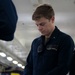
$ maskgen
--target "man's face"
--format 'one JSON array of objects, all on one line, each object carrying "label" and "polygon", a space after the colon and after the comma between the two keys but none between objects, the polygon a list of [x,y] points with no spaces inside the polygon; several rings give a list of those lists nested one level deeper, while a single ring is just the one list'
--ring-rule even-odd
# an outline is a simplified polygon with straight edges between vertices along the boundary
[{"label": "man's face", "polygon": [[45,36],[49,36],[52,31],[54,22],[54,18],[53,16],[50,20],[43,17],[37,20],[35,20],[36,26],[37,24],[38,29],[41,33],[41,34]]}]

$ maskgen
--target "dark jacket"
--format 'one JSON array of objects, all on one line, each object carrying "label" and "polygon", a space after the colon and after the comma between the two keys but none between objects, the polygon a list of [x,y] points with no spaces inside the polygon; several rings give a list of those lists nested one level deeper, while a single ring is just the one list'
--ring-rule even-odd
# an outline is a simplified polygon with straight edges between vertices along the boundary
[{"label": "dark jacket", "polygon": [[0,40],[10,41],[13,40],[14,36],[14,33],[16,29],[16,26],[18,18],[17,14],[16,9],[12,1],[13,0],[0,0]]},{"label": "dark jacket", "polygon": [[34,40],[32,44],[30,53],[29,54],[27,59],[27,63],[24,71],[24,75],[66,75],[68,73],[70,64],[71,62],[72,57],[74,48],[74,43],[71,37],[68,35],[62,32],[56,27],[54,31],[46,44],[45,46],[44,43],[44,36],[42,36]]},{"label": "dark jacket", "polygon": [[73,56],[70,69],[69,75],[75,75],[75,49],[73,52]]}]

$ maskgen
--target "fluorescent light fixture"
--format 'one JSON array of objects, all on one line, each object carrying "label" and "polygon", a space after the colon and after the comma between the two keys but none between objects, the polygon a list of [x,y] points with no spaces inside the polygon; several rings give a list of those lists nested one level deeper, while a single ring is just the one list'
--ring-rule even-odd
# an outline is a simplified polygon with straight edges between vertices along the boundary
[{"label": "fluorescent light fixture", "polygon": [[26,66],[22,66],[23,70],[25,67]]},{"label": "fluorescent light fixture", "polygon": [[6,57],[6,54],[2,52],[0,52],[0,56],[5,57]]},{"label": "fluorescent light fixture", "polygon": [[22,64],[16,64],[20,67],[22,67]]},{"label": "fluorescent light fixture", "polygon": [[14,60],[13,62],[14,64],[18,64],[18,62]]},{"label": "fluorescent light fixture", "polygon": [[6,44],[6,41],[2,40],[0,40],[3,44]]},{"label": "fluorescent light fixture", "polygon": [[14,60],[10,57],[8,57],[6,58],[10,61]]}]

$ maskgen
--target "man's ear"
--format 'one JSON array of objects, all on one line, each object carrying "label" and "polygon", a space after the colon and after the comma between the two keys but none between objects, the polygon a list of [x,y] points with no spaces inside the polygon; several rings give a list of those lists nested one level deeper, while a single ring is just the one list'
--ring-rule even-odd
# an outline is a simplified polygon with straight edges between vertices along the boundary
[{"label": "man's ear", "polygon": [[55,17],[53,15],[51,19],[52,21],[53,24],[55,20]]}]

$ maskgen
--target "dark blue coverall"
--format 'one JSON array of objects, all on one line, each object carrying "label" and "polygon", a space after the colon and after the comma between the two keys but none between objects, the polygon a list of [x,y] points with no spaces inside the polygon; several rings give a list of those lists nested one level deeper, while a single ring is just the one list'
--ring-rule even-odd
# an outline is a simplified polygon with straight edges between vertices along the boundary
[{"label": "dark blue coverall", "polygon": [[66,75],[68,73],[72,57],[74,48],[74,43],[71,37],[68,35],[62,32],[56,27],[55,28],[55,29],[52,34],[50,38],[49,39],[45,45],[44,42],[44,36],[42,36],[38,38],[35,39],[32,43],[31,50],[29,54],[27,59],[27,63],[25,68],[24,71],[24,75]]},{"label": "dark blue coverall", "polygon": [[18,18],[15,6],[12,1],[13,0],[0,0],[0,40],[10,41],[13,40],[14,36],[14,33],[16,29],[16,26]]}]

